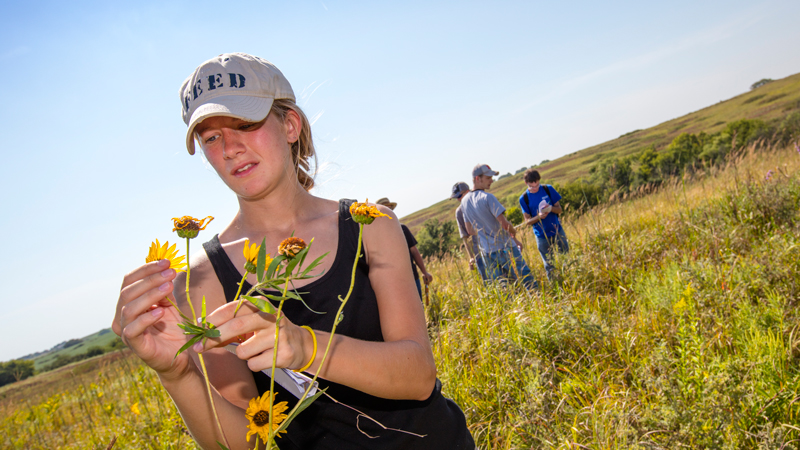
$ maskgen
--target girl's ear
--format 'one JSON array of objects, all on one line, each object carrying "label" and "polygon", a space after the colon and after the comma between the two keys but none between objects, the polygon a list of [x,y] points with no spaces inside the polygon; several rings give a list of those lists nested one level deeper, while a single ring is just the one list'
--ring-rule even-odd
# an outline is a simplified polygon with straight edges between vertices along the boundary
[{"label": "girl's ear", "polygon": [[287,141],[291,144],[295,143],[299,138],[301,130],[302,121],[299,115],[295,110],[289,109],[286,113],[284,120],[284,125],[286,133]]}]

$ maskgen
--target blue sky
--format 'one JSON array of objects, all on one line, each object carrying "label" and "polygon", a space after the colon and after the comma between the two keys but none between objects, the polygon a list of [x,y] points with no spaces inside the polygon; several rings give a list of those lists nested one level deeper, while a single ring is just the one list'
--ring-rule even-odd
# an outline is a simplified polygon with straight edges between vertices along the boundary
[{"label": "blue sky", "polygon": [[455,181],[467,181],[475,163],[487,163],[504,174],[611,139],[632,130],[649,127],[747,91],[760,78],[780,78],[799,72],[800,4],[796,1],[550,2],[319,2],[236,2],[106,2],[6,1],[0,7],[4,25],[0,31],[0,119],[4,125],[0,188],[0,231],[5,238],[0,299],[4,328],[14,345],[0,347],[0,361],[48,348],[64,340],[85,336],[110,325],[123,274],[142,264],[152,239],[175,241],[169,218],[184,215],[217,217],[204,236],[209,239],[235,214],[236,200],[199,155],[187,155],[177,92],[182,81],[202,62],[223,52],[243,51],[264,57],[277,65],[292,83],[299,103],[311,119],[320,162],[317,195],[333,199],[390,197],[400,217],[444,199]]}]

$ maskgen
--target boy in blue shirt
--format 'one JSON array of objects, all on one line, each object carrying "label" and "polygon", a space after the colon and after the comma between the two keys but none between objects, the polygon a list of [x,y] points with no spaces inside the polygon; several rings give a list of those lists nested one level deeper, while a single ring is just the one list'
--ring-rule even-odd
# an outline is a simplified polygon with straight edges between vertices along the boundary
[{"label": "boy in blue shirt", "polygon": [[568,241],[559,220],[559,216],[563,211],[559,202],[562,197],[553,186],[540,184],[540,174],[535,169],[528,169],[524,174],[525,183],[529,187],[520,197],[519,201],[525,220],[523,225],[531,225],[536,236],[538,249],[542,257],[547,275],[548,280],[551,280],[551,275],[554,268],[551,263],[552,252],[557,251],[561,253],[567,253],[569,249]]}]

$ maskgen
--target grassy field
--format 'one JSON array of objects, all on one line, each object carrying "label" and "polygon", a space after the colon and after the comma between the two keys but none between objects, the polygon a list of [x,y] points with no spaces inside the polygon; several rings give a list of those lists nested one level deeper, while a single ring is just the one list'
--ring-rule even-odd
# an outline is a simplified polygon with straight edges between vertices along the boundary
[{"label": "grassy field", "polygon": [[[742,119],[760,119],[765,121],[785,116],[788,112],[800,109],[800,74],[795,74],[700,110],[644,130],[633,130],[616,139],[572,153],[537,167],[545,183],[549,184],[569,182],[586,176],[592,166],[605,159],[630,155],[650,145],[654,145],[658,149],[665,147],[680,133],[714,133],[723,129],[726,123]],[[444,221],[454,220],[454,212],[458,205],[455,201],[444,200],[406,216],[401,219],[415,234],[426,220],[434,218]],[[496,181],[490,190],[498,199],[517,198],[526,187],[518,175]],[[538,164],[538,161],[520,161],[519,166],[511,168],[496,168],[502,174],[515,171],[520,167]],[[507,201],[503,204],[508,207],[517,205]],[[467,172],[462,180],[469,182]],[[491,160],[482,161],[492,165]]]},{"label": "grassy field", "polygon": [[[711,173],[696,173],[694,179],[681,179],[648,196],[595,209],[565,224],[572,252],[556,261],[563,285],[547,284],[533,238],[522,232],[525,257],[544,289],[530,294],[515,287],[484,287],[458,255],[428,263],[435,278],[426,317],[444,392],[463,408],[480,449],[753,449],[800,449],[800,214],[800,153],[793,148],[748,153]],[[1,447],[11,449],[105,449],[116,435],[116,449],[165,449],[194,448],[175,409],[153,373],[121,350],[0,388]]]},{"label": "grassy field", "polygon": [[445,389],[465,410],[482,449],[536,448],[647,449],[702,448],[800,448],[800,211],[800,153],[792,148],[774,152],[752,153],[722,169],[693,180],[681,180],[658,193],[629,202],[599,208],[566,225],[572,251],[559,262],[564,289],[547,284],[533,238],[526,236],[525,256],[545,287],[543,292],[531,294],[483,288],[461,258],[429,263],[438,281],[429,315],[435,351]]},{"label": "grassy field", "polygon": [[39,356],[33,359],[37,371],[52,363],[59,355],[72,356],[84,353],[89,349],[93,347],[105,347],[117,339],[116,335],[108,328],[88,336],[81,338],[81,342],[75,345],[65,348],[49,352]]}]

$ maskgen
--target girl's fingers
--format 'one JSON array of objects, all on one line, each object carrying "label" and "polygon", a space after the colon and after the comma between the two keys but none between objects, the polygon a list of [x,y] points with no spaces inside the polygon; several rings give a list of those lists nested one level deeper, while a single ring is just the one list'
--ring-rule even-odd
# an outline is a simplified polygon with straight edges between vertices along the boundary
[{"label": "girl's fingers", "polygon": [[171,294],[173,286],[171,281],[176,277],[176,272],[169,268],[169,261],[161,260],[143,265],[125,276],[116,307],[115,315],[112,326],[113,330],[119,335],[126,324],[140,314],[139,307],[133,306],[134,314],[128,315],[129,319],[125,321],[122,314],[123,310],[145,294],[148,294],[147,299],[143,301],[150,305],[159,303],[164,298]]},{"label": "girl's fingers", "polygon": [[157,263],[151,263],[142,267],[149,269],[138,273],[145,275],[141,278],[137,279],[126,285],[124,285],[120,292],[120,303],[125,304],[141,296],[147,292],[157,288],[159,288],[165,295],[172,292],[172,287],[166,287],[165,284],[171,282],[175,278],[177,274],[175,270],[168,267],[165,269],[155,264]]},{"label": "girl's fingers", "polygon": [[[219,337],[207,339],[202,346],[194,346],[195,351],[202,351],[224,345],[237,339],[238,337],[256,332],[259,334],[267,335],[274,332],[274,316],[268,314],[264,314],[258,311],[254,312],[244,306],[238,311],[236,317],[232,317],[232,308],[227,311],[220,311],[220,309],[225,308],[231,304],[227,304],[216,311],[206,319],[210,323],[215,324],[216,328],[220,333]],[[252,337],[245,342],[247,342],[253,339]]]},{"label": "girl's fingers", "polygon": [[153,305],[160,303],[166,297],[171,294],[172,286],[172,281],[167,281],[156,288],[148,291],[142,295],[124,304],[120,301],[118,317],[114,322],[118,321],[121,328],[125,327],[131,322],[137,318]]},{"label": "girl's fingers", "polygon": [[134,346],[146,329],[157,322],[164,314],[164,308],[156,308],[145,312],[127,324],[122,330],[121,336],[126,345]]},{"label": "girl's fingers", "polygon": [[[247,359],[247,364],[251,371],[260,371],[269,369],[272,367],[273,359],[273,352],[271,348],[254,357]],[[279,360],[275,367],[282,367],[282,366]]]}]

